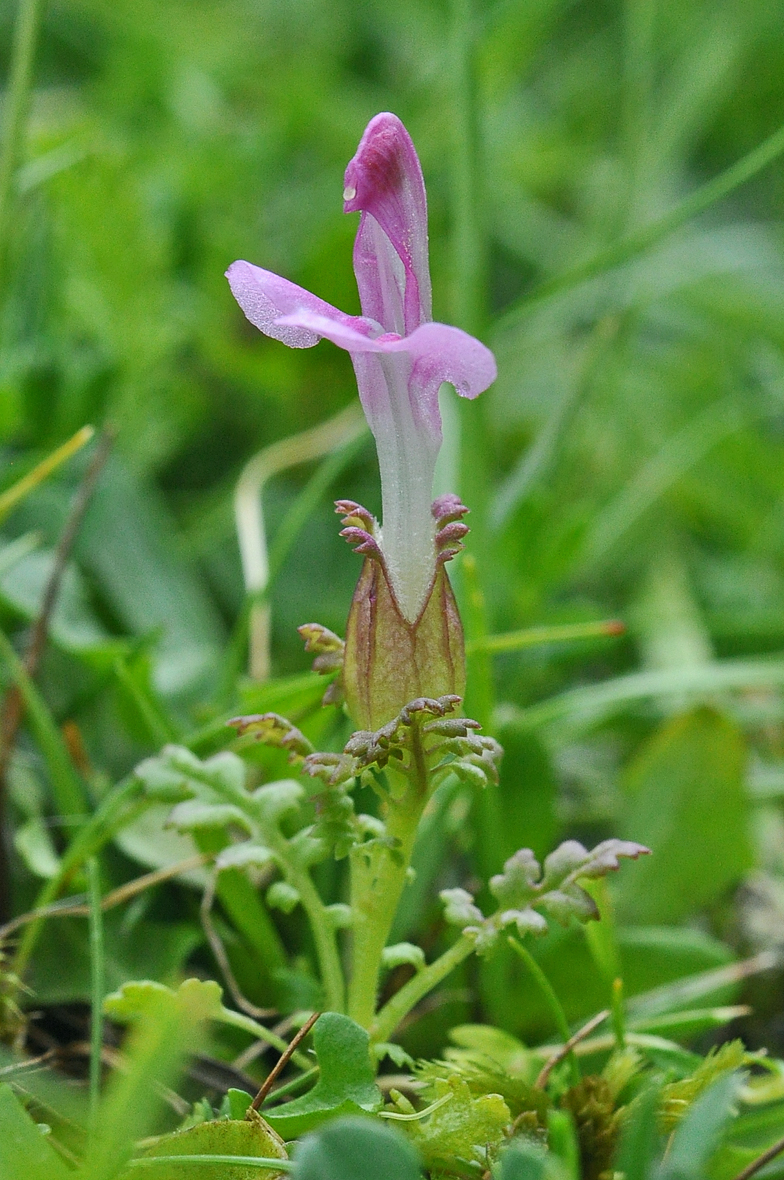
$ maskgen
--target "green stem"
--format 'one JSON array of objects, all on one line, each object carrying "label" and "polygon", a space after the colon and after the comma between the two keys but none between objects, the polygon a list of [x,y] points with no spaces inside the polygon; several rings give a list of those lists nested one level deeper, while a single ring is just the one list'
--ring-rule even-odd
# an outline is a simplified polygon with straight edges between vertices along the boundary
[{"label": "green stem", "polygon": [[387,823],[387,833],[399,842],[394,850],[374,843],[368,851],[359,846],[351,853],[352,970],[349,988],[348,1014],[366,1029],[374,1018],[382,963],[382,953],[387,943],[405,884],[423,804],[409,809],[398,807],[391,808]]},{"label": "green stem", "polygon": [[611,1001],[612,1025],[618,1050],[624,1049],[626,1044],[626,1026],[624,1002],[624,988],[623,979],[619,977],[613,981],[611,989]]},{"label": "green stem", "polygon": [[[569,1040],[572,1034],[563,1008],[553,988],[539,964],[523,944],[510,935],[507,940],[509,944],[524,962],[539,988],[556,1025],[565,1045]],[[581,1077],[579,1066],[572,1051],[570,1057],[572,1073],[572,1085],[579,1084]]]},{"label": "green stem", "polygon": [[436,987],[457,966],[471,954],[475,947],[474,939],[464,934],[453,946],[432,963],[420,971],[399,990],[378,1014],[369,1029],[371,1041],[375,1043],[387,1041],[394,1033],[399,1024],[421,999]]},{"label": "green stem", "polygon": [[335,929],[332,922],[307,870],[295,865],[286,870],[286,877],[299,893],[302,905],[308,917],[316,949],[324,992],[326,1010],[340,1012],[345,1011],[345,982],[337,944]]},{"label": "green stem", "polygon": [[91,1021],[89,1087],[89,1125],[91,1135],[95,1135],[98,1129],[103,1039],[103,1001],[105,993],[105,962],[103,921],[99,864],[94,856],[88,860],[89,900],[90,913],[89,918],[90,965],[91,979]]},{"label": "green stem", "polygon": [[[293,859],[287,842],[275,825],[266,822],[259,810],[255,809],[250,812],[261,830],[265,843],[275,855],[275,859],[286,880],[298,893],[309,922],[316,949],[326,1009],[330,1011],[343,1012],[345,1008],[345,981],[338,951],[335,928],[307,869]],[[232,796],[235,803],[240,801]]]},{"label": "green stem", "polygon": [[10,212],[13,182],[21,150],[24,128],[28,109],[34,59],[43,4],[43,0],[20,0],[15,23],[9,75],[4,104],[5,115],[2,148],[0,152],[0,276],[4,271],[7,243],[7,232],[11,223]]},{"label": "green stem", "polygon": [[515,651],[534,646],[587,639],[619,636],[625,632],[625,625],[616,619],[593,622],[533,627],[495,635],[481,635],[466,642],[466,654],[478,652],[495,653]]}]

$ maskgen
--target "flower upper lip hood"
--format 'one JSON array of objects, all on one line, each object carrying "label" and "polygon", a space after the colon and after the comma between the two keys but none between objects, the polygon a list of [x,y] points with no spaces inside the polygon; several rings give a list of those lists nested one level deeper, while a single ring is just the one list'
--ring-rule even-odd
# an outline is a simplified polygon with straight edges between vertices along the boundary
[{"label": "flower upper lip hood", "polygon": [[451,382],[462,396],[475,397],[490,385],[497,375],[493,355],[482,343],[455,327],[432,322],[425,187],[416,150],[400,119],[384,112],[370,121],[344,176],[344,211],[361,213],[353,258],[363,315],[350,316],[280,276],[240,260],[226,271],[231,289],[247,318],[264,333],[292,347],[310,347],[325,337],[351,354],[361,401],[376,442],[382,485],[382,525],[377,537],[391,585],[403,616],[413,623],[425,605],[436,571],[435,527],[430,507],[434,469],[442,438],[438,394],[441,382]]},{"label": "flower upper lip hood", "polygon": [[[361,212],[360,224],[354,248],[354,265],[363,313],[383,325],[387,331],[407,335],[420,324],[432,320],[432,300],[428,253],[426,193],[419,160],[411,140],[401,121],[394,114],[382,113],[372,119],[365,130],[355,155],[347,167],[344,179],[344,212]],[[385,272],[387,266],[392,271],[392,283]]]}]

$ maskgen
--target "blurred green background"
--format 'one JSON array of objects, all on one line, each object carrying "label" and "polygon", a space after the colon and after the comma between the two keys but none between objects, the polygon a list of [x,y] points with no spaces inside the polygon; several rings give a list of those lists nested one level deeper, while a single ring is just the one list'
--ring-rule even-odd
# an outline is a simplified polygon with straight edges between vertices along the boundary
[{"label": "blurred green background", "polygon": [[[2,292],[0,360],[0,491],[84,424],[111,424],[118,437],[73,552],[39,682],[56,721],[78,726],[80,768],[93,800],[169,737],[185,740],[237,708],[278,707],[244,672],[243,581],[231,501],[243,465],[264,446],[322,422],[356,399],[349,357],[327,344],[296,353],[262,337],[243,320],[222,274],[236,257],[276,270],[350,312],[359,311],[350,257],[356,219],[341,214],[342,173],[370,116],[387,108],[402,116],[419,150],[428,187],[436,317],[474,330],[497,351],[499,382],[471,407],[446,396],[447,434],[440,479],[472,504],[471,560],[454,563],[469,641],[531,626],[623,619],[626,637],[540,645],[472,659],[470,709],[507,747],[501,786],[492,796],[450,798],[420,853],[420,877],[398,933],[439,942],[437,887],[487,877],[522,843],[543,854],[563,834],[589,841],[616,832],[651,843],[656,856],[623,871],[615,895],[621,961],[630,992],[784,943],[784,169],[774,161],[641,251],[633,237],[743,158],[784,124],[784,47],[778,3],[530,0],[350,2],[339,0],[55,0],[44,7],[24,149],[14,180]],[[309,667],[294,628],[314,618],[342,633],[358,563],[339,540],[330,500],[338,494],[380,508],[375,455],[368,435],[333,474],[321,466],[321,492],[275,581],[272,596],[272,672],[288,678]],[[81,454],[17,507],[1,527],[0,622],[17,642],[37,613],[56,541],[87,459]],[[25,909],[62,848],[50,771],[34,732],[24,730],[9,771],[15,909]],[[417,1051],[434,1050],[447,1020],[480,1014],[517,1032],[547,1034],[547,1017],[518,966],[502,957],[461,982],[409,1034]],[[190,955],[206,955],[187,885],[162,888],[134,923],[167,923],[170,954],[117,967],[124,976],[171,972]],[[603,1004],[609,980],[591,963],[582,934],[552,934],[538,949],[572,1018]],[[270,540],[318,468],[305,464],[275,479],[264,496]],[[167,857],[160,831],[127,842],[105,869],[114,884]],[[780,980],[757,984],[758,1023],[746,1036],[782,1039]],[[58,963],[37,976],[38,998],[80,998],[85,988]],[[629,239],[628,257],[582,281],[579,267]],[[0,67],[8,70],[16,3],[0,9]],[[335,745],[345,729],[338,715],[308,721],[311,689],[301,716]],[[298,935],[293,920],[278,921],[290,948]],[[259,761],[260,774],[281,773],[281,763]]]}]

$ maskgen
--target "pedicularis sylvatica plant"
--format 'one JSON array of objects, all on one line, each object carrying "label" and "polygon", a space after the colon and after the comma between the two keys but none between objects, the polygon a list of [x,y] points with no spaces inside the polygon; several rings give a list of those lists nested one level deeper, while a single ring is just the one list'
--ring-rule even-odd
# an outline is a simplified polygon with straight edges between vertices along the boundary
[{"label": "pedicularis sylvatica plant", "polygon": [[[228,751],[202,763],[185,749],[170,747],[138,770],[149,790],[177,800],[170,821],[182,831],[222,823],[244,833],[218,856],[217,868],[272,864],[277,874],[267,901],[286,910],[302,905],[313,929],[325,1009],[347,1014],[368,1032],[371,1044],[384,1045],[413,1007],[470,953],[487,954],[507,927],[522,935],[545,932],[549,917],[565,923],[599,917],[592,896],[580,885],[647,851],[640,844],[612,839],[589,851],[576,841],[566,841],[539,864],[530,849],[520,849],[488,883],[498,908],[486,916],[465,888],[443,890],[446,920],[459,930],[451,948],[428,965],[419,946],[388,943],[398,905],[411,875],[412,849],[425,806],[439,786],[454,776],[469,789],[492,789],[503,750],[460,711],[466,683],[463,629],[446,566],[464,544],[467,509],[453,493],[431,500],[435,465],[442,438],[438,394],[445,381],[468,399],[482,394],[496,378],[495,359],[487,347],[460,329],[432,321],[425,186],[414,145],[398,117],[384,112],[371,120],[345,173],[344,211],[360,215],[353,260],[363,315],[347,315],[284,278],[241,260],[226,272],[232,292],[248,320],[265,334],[292,348],[310,348],[324,337],[350,353],[363,409],[375,439],[382,485],[382,522],[353,500],[337,501],[345,538],[364,559],[347,620],[345,641],[316,623],[299,628],[318,672],[333,676],[324,703],[343,705],[357,728],[341,752],[317,752],[297,728],[275,712],[235,718],[236,731],[284,748],[300,777],[248,788],[243,760]],[[350,888],[347,903],[325,905],[310,870],[329,855],[350,860]],[[382,971],[404,963],[412,965],[414,974],[378,1009]],[[362,787],[381,796],[377,815],[362,814],[355,805]],[[308,796],[315,801],[315,822],[296,828],[296,817]]]}]

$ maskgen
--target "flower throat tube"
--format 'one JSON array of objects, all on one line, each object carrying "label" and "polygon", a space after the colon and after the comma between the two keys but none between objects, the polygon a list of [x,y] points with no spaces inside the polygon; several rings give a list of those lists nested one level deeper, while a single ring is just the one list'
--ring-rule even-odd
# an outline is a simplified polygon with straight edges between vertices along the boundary
[{"label": "flower throat tube", "polygon": [[350,352],[362,405],[376,442],[382,487],[382,523],[353,501],[338,501],[346,538],[365,559],[349,615],[343,669],[343,685],[349,714],[362,729],[374,729],[390,720],[413,698],[463,694],[465,677],[463,636],[457,605],[443,564],[457,552],[468,529],[461,519],[468,512],[455,495],[442,496],[431,504],[434,469],[442,438],[438,398],[440,384],[449,381],[462,396],[474,398],[496,379],[494,355],[482,343],[455,327],[433,322],[428,250],[426,193],[419,159],[405,127],[395,115],[383,112],[371,120],[344,175],[344,211],[361,213],[353,257],[363,315],[353,318],[282,277],[243,261],[234,262],[226,274],[233,293],[249,321],[267,335],[295,348],[311,347],[324,337]]}]

